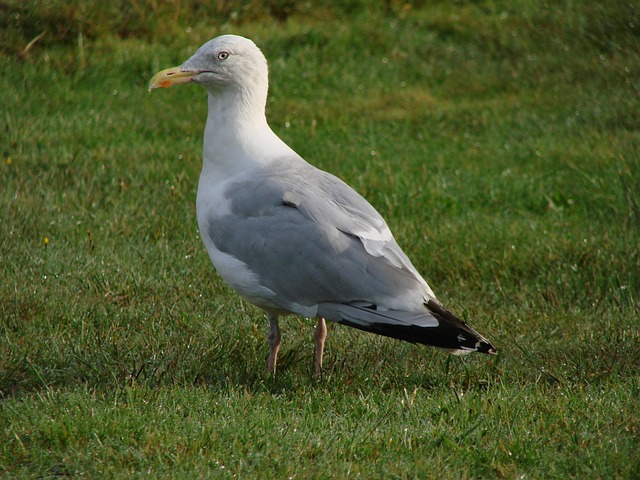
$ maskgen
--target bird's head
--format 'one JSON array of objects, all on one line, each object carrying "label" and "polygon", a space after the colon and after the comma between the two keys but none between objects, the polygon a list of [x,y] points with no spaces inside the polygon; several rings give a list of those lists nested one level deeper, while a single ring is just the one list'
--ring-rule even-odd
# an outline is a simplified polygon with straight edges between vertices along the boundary
[{"label": "bird's head", "polygon": [[267,61],[258,47],[249,39],[234,35],[222,35],[207,42],[198,49],[193,56],[180,66],[163,70],[154,75],[149,84],[149,91],[158,88],[167,88],[174,85],[188,83],[196,83],[205,86],[209,92],[213,93],[233,87],[255,91],[264,91],[265,97],[268,84],[268,72]]}]

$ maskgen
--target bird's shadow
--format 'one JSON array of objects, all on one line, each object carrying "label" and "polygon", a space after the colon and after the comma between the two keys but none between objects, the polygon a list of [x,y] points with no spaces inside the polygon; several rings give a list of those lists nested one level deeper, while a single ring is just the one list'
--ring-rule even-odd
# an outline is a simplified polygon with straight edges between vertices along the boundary
[{"label": "bird's shadow", "polygon": [[[369,351],[353,354],[357,357],[354,362],[353,355],[342,356],[329,354],[321,375],[316,375],[313,362],[313,353],[303,348],[292,347],[281,352],[276,372],[267,372],[264,367],[251,370],[247,368],[218,369],[215,374],[202,375],[196,382],[210,390],[218,391],[241,390],[251,394],[266,393],[276,395],[311,390],[320,392],[340,390],[347,394],[352,390],[355,394],[367,388],[379,390],[403,392],[416,390],[427,391],[444,388],[452,388],[459,392],[490,390],[493,384],[492,377],[497,377],[498,365],[503,360],[499,356],[491,358],[488,363],[484,356],[471,359],[445,354],[435,351],[429,351],[418,365],[411,356],[400,361],[396,359],[372,356]],[[409,345],[409,349],[415,348],[424,351],[422,347]]]}]

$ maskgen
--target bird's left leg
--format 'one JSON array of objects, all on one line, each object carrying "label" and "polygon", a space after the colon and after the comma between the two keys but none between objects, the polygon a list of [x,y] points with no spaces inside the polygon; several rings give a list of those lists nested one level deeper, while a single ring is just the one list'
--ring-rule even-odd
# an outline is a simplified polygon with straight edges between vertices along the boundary
[{"label": "bird's left leg", "polygon": [[267,372],[271,373],[275,373],[277,358],[280,345],[280,337],[281,339],[280,331],[278,323],[278,316],[272,313],[268,313],[268,317],[270,325],[270,331],[267,337],[268,343],[270,348],[270,352],[268,360],[268,365]]},{"label": "bird's left leg", "polygon": [[325,319],[319,316],[317,325],[313,335],[315,340],[316,345],[315,356],[315,369],[317,377],[321,377],[322,375],[323,352],[325,340],[327,335],[327,330],[326,326]]}]

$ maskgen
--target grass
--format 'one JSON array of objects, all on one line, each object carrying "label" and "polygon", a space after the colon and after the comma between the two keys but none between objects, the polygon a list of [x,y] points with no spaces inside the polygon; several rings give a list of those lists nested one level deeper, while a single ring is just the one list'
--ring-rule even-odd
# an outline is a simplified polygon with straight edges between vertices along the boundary
[{"label": "grass", "polygon": [[[636,407],[640,389],[640,186],[638,179],[640,45],[638,9],[629,2],[387,2],[378,8],[357,0],[319,8],[296,2],[201,3],[132,1],[118,2],[0,2],[7,39],[0,55],[0,174],[3,179],[0,257],[0,475],[15,478],[69,477],[414,478],[634,478],[640,476],[640,427]],[[267,114],[274,129],[307,160],[342,177],[364,194],[387,218],[399,242],[442,299],[496,344],[499,356],[461,358],[331,325],[323,380],[313,378],[312,321],[291,317],[284,322],[282,359],[276,377],[265,376],[267,326],[262,313],[240,300],[214,273],[197,233],[194,205],[206,104],[200,88],[181,87],[146,96],[146,83],[154,71],[183,62],[203,41],[227,30],[255,38],[271,63],[271,92]]]}]

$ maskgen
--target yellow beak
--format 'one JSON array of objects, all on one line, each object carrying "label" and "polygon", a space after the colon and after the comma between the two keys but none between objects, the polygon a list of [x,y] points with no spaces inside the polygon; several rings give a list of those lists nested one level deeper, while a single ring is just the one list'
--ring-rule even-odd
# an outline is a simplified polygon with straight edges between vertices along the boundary
[{"label": "yellow beak", "polygon": [[178,66],[162,70],[155,74],[150,81],[148,89],[149,92],[154,89],[159,88],[167,88],[174,85],[187,83],[191,81],[193,77],[197,76],[201,72],[193,71],[188,72],[179,70],[182,68]]}]

